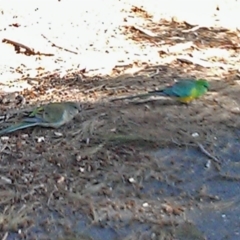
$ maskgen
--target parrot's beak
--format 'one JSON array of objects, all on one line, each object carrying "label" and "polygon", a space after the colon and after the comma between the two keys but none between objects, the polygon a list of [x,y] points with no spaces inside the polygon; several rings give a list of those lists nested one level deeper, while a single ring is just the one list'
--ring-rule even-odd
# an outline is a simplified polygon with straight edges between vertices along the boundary
[{"label": "parrot's beak", "polygon": [[79,102],[77,105],[79,113],[83,110],[83,108],[81,104]]}]

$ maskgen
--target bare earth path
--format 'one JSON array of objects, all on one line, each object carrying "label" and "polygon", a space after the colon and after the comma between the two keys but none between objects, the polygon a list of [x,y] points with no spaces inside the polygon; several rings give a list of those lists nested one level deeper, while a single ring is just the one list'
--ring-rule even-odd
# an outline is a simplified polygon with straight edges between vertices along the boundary
[{"label": "bare earth path", "polygon": [[[14,1],[11,6],[8,1],[2,1],[0,12],[1,31],[0,58],[0,115],[1,119],[0,128],[4,128],[19,119],[24,112],[39,104],[54,101],[77,100],[83,105],[84,111],[72,123],[57,130],[37,128],[17,132],[0,138],[0,239],[167,239],[211,239],[239,239],[239,195],[240,123],[239,92],[240,88],[239,71],[239,34],[237,19],[240,8],[240,1],[212,1],[207,6],[201,1],[134,1],[91,1],[84,5],[70,1]],[[153,99],[112,102],[108,100],[119,96],[132,95],[168,85],[181,78],[206,78],[212,86],[207,95],[187,106],[168,99]]]}]

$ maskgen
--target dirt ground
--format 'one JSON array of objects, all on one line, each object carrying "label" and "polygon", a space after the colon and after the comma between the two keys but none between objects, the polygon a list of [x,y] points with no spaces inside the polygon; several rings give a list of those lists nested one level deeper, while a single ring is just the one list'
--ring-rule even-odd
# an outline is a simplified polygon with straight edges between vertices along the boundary
[{"label": "dirt ground", "polygon": [[[239,32],[220,27],[193,26],[186,22],[172,19],[150,24],[144,29],[133,27],[126,28],[122,34],[137,45],[144,46],[151,44],[159,47],[159,57],[170,62],[162,64],[149,64],[143,61],[130,64],[116,65],[109,74],[90,76],[86,69],[72,72],[61,78],[52,73],[47,76],[26,79],[31,88],[11,93],[3,93],[1,97],[1,129],[20,119],[25,112],[38,105],[52,101],[61,101],[74,100],[82,103],[83,111],[73,122],[57,130],[40,128],[27,129],[1,137],[0,146],[0,239],[93,239],[141,239],[166,240],[207,239],[214,240],[239,238],[239,190],[240,125],[239,92],[240,88],[239,71]],[[206,78],[211,83],[210,91],[204,96],[188,105],[179,103],[174,99],[160,98],[140,99],[117,101],[110,100],[122,96],[130,96],[172,84],[175,79],[196,78]],[[147,11],[135,9],[136,13],[147,16]]]}]

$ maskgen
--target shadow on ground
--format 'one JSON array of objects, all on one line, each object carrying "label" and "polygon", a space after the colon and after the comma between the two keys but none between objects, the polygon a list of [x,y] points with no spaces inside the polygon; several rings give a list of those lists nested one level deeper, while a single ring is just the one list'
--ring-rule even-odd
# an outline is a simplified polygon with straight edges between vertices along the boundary
[{"label": "shadow on ground", "polygon": [[[131,76],[126,76],[87,79],[71,78],[63,80],[53,78],[36,83],[32,90],[25,91],[5,102],[6,96],[2,99],[2,112],[8,113],[8,120],[0,124],[2,128],[19,118],[25,109],[25,103],[34,105],[53,100],[78,100],[83,104],[84,112],[73,123],[57,130],[37,128],[17,132],[1,138],[0,187],[0,198],[1,216],[0,220],[1,238],[10,239],[132,239],[209,239],[213,240],[228,239],[239,239],[239,169],[240,165],[239,126],[239,81],[218,79],[210,79],[211,91],[204,97],[187,106],[168,99],[152,99],[110,102],[109,99],[117,96],[134,94],[172,83],[174,78],[200,77],[206,69],[198,66],[193,75],[186,74],[186,68],[173,68],[169,66],[153,66]],[[21,98],[24,110],[8,110]],[[149,76],[151,71],[158,73],[154,76]]]}]

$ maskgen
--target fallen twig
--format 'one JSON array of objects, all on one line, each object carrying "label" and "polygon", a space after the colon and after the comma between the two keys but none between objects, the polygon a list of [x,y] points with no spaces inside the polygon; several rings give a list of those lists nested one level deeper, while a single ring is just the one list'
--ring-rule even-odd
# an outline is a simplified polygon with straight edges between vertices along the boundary
[{"label": "fallen twig", "polygon": [[4,237],[3,235],[2,240],[7,240],[9,233],[7,232],[5,232]]},{"label": "fallen twig", "polygon": [[[219,164],[221,164],[221,162],[218,158],[214,156],[205,149],[202,144],[201,144],[197,142],[198,143],[196,143],[199,148],[201,152],[207,156],[215,162]],[[178,145],[179,146],[186,145],[190,146],[194,146],[196,144],[186,144],[186,143],[184,144],[180,143],[176,140],[172,138],[172,142]]]},{"label": "fallen twig", "polygon": [[160,36],[158,36],[158,35],[149,30],[143,28],[139,26],[131,26],[132,29],[138,31],[143,34],[149,37],[155,38]]},{"label": "fallen twig", "polygon": [[6,122],[10,117],[9,114],[5,113],[7,114],[1,115],[0,116],[0,123]]},{"label": "fallen twig", "polygon": [[52,44],[52,47],[55,47],[59,49],[63,50],[67,52],[73,53],[77,55],[78,53],[71,50],[69,50],[65,48],[58,46],[54,43],[49,40],[46,36],[42,34],[42,37],[46,39],[48,42]]},{"label": "fallen twig", "polygon": [[[54,54],[46,53],[35,52],[34,49],[32,49],[29,47],[20,43],[18,43],[18,42],[7,39],[3,39],[2,41],[3,43],[7,43],[13,45],[14,47],[16,52],[19,53],[23,53],[28,56],[33,55],[39,55],[50,56],[54,56]],[[21,48],[25,49],[25,52],[21,52]]]},{"label": "fallen twig", "polygon": [[[205,28],[207,27],[205,27],[198,25],[196,26],[195,26],[191,28],[186,30],[182,30],[183,34],[184,33],[194,32],[201,28]],[[207,28],[207,29],[208,29],[209,28]]]},{"label": "fallen twig", "polygon": [[202,144],[198,143],[197,144],[199,148],[200,148],[201,152],[208,156],[208,157],[214,161],[219,164],[221,164],[220,160],[211,154],[204,148]]}]

